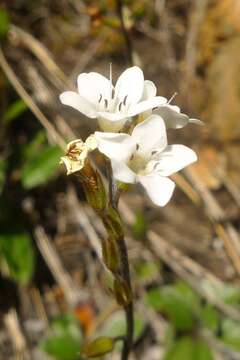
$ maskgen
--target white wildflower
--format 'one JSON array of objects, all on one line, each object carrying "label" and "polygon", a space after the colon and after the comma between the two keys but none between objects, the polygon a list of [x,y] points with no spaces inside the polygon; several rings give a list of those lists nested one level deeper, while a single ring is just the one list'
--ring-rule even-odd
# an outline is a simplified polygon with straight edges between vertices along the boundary
[{"label": "white wildflower", "polygon": [[[171,128],[176,129],[182,128],[190,123],[198,124],[199,125],[203,125],[202,121],[198,119],[191,118],[187,115],[181,112],[179,107],[175,105],[170,104],[172,100],[176,94],[174,94],[168,102],[159,106],[153,110],[151,109],[143,113],[138,116],[138,123],[144,120],[153,113],[161,116],[165,123],[167,129]],[[157,90],[153,82],[147,80],[145,86],[144,92],[142,100],[146,101],[156,96]]]},{"label": "white wildflower", "polygon": [[195,152],[186,146],[178,144],[172,145],[167,144],[166,128],[165,123],[159,115],[152,115],[136,126],[131,135],[120,133],[108,133],[96,132],[95,134],[98,144],[98,149],[111,159],[114,178],[122,182],[132,183],[140,182],[143,186],[151,199],[156,205],[163,206],[167,204],[171,197],[175,187],[174,182],[167,177],[197,160],[197,156]]},{"label": "white wildflower", "polygon": [[117,132],[123,127],[127,120],[134,116],[146,111],[151,110],[167,103],[166,97],[156,96],[156,87],[151,81],[144,81],[143,71],[139,67],[135,66],[129,68],[122,73],[118,79],[114,88],[112,81],[111,69],[110,71],[110,80],[98,73],[94,72],[80,74],[77,80],[78,88],[78,92],[68,91],[61,94],[60,99],[63,104],[71,106],[85,115],[90,118],[97,118],[101,129],[105,131]]}]

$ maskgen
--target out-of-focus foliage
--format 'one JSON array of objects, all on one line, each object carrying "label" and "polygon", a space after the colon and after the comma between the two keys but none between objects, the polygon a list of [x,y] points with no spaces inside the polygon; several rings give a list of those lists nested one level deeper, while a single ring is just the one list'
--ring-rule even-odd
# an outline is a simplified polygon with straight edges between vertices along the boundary
[{"label": "out-of-focus foliage", "polygon": [[0,158],[0,195],[2,190],[2,189],[4,185],[5,177],[6,165],[6,161],[5,163],[4,159]]},{"label": "out-of-focus foliage", "polygon": [[14,120],[24,113],[27,109],[27,107],[25,103],[20,99],[17,99],[13,104],[9,106],[4,115],[3,120],[6,123],[8,123]]},{"label": "out-of-focus foliage", "polygon": [[214,359],[210,349],[207,344],[203,341],[199,340],[195,340],[189,337],[185,336],[175,341],[175,343],[171,346],[170,347],[164,357],[164,360],[212,360]]},{"label": "out-of-focus foliage", "polygon": [[[157,312],[161,312],[170,322],[168,336],[166,340],[169,347],[166,354],[166,359],[213,359],[213,355],[208,344],[201,336],[205,334],[206,330],[211,332],[211,336],[215,336],[218,334],[219,340],[229,345],[235,350],[239,351],[240,337],[240,325],[231,319],[224,317],[211,305],[202,303],[199,296],[187,285],[181,281],[176,283],[154,288],[149,290],[145,297],[146,303]],[[230,295],[232,300],[231,304],[239,307],[239,289],[227,286],[222,290],[222,294],[225,293],[226,297],[224,296],[227,304]]]},{"label": "out-of-focus foliage", "polygon": [[222,340],[227,344],[234,348],[236,351],[240,351],[240,327],[239,322],[231,320],[232,319],[224,319],[222,323],[222,328],[221,326],[222,332]]},{"label": "out-of-focus foliage", "polygon": [[55,174],[57,169],[59,165],[59,159],[62,153],[58,146],[46,146],[38,153],[32,154],[28,158],[23,167],[21,174],[21,180],[23,185],[27,190],[45,183]]},{"label": "out-of-focus foliage", "polygon": [[27,233],[22,232],[16,233],[12,233],[10,228],[8,232],[4,233],[0,233],[0,265],[7,273],[14,280],[24,284],[28,282],[31,278],[33,274],[34,262],[34,255],[33,250],[31,244],[31,239]]},{"label": "out-of-focus foliage", "polygon": [[147,303],[156,310],[164,313],[170,320],[176,329],[176,330],[183,331],[191,330],[195,323],[195,315],[199,309],[199,297],[185,284],[180,282],[173,285],[168,285],[164,286],[154,289],[148,291],[146,298]]},{"label": "out-of-focus foliage", "polygon": [[7,33],[9,25],[9,17],[7,11],[4,11],[6,10],[0,8],[0,39],[4,37]]},{"label": "out-of-focus foliage", "polygon": [[[113,314],[104,325],[101,331],[101,334],[106,336],[110,336],[114,338],[123,336],[126,332],[126,325],[124,313],[120,311]],[[146,325],[143,317],[142,314],[138,312],[134,314],[134,340],[137,341],[137,340],[142,334]],[[122,344],[120,342],[115,345],[117,349],[121,348]]]},{"label": "out-of-focus foliage", "polygon": [[114,341],[112,338],[104,336],[101,336],[91,342],[88,343],[83,346],[82,353],[88,358],[94,358],[105,355],[106,354],[112,351],[114,347]]},{"label": "out-of-focus foliage", "polygon": [[42,343],[42,349],[50,355],[57,360],[81,360],[80,352],[81,354],[82,335],[78,325],[76,321],[72,315],[66,315],[58,318],[52,321],[49,331],[46,338]]},{"label": "out-of-focus foliage", "polygon": [[133,234],[136,239],[141,239],[145,236],[148,229],[148,226],[146,218],[142,212],[138,211],[136,214],[136,216],[134,224],[132,226],[132,230]]}]

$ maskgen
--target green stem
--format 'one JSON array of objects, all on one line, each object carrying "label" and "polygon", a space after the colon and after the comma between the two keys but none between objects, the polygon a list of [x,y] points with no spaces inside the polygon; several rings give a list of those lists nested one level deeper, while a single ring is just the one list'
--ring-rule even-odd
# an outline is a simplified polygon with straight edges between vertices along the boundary
[{"label": "green stem", "polygon": [[116,299],[121,306],[123,306],[125,312],[127,327],[126,337],[124,338],[124,342],[121,359],[123,360],[127,360],[133,344],[133,334],[134,328],[133,311],[132,290],[131,283],[127,250],[124,237],[124,227],[119,213],[117,207],[118,199],[119,199],[117,186],[114,182],[109,161],[107,164],[109,183],[109,204],[107,201],[104,184],[100,175],[92,166],[90,162],[86,162],[83,170],[78,174],[84,190],[88,202],[102,220],[109,237],[102,242],[103,259],[105,264],[112,273],[115,279],[114,288]]},{"label": "green stem", "polygon": [[[124,360],[128,359],[129,354],[132,348],[133,342],[134,323],[133,310],[133,303],[132,298],[129,303],[126,305],[124,307],[125,314],[127,327],[127,331],[125,339],[121,357],[121,360]],[[119,250],[121,257],[121,265],[123,274],[122,274],[124,279],[126,282],[131,292],[132,292],[131,281],[129,267],[128,256],[125,241],[123,237],[119,242]]]}]

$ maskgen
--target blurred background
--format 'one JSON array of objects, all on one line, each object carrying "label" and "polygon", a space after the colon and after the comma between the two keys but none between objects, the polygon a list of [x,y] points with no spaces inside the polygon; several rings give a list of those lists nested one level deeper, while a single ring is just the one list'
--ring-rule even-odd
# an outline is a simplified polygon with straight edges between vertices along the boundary
[{"label": "blurred background", "polygon": [[[181,107],[182,111],[205,122],[205,126],[188,125],[185,129],[169,131],[170,142],[183,143],[195,149],[199,156],[199,162],[173,177],[177,185],[172,201],[164,208],[156,208],[137,186],[122,197],[120,208],[126,229],[135,301],[135,344],[132,359],[161,360],[177,360],[240,359],[240,223],[239,219],[240,193],[240,7],[240,0],[154,0],[84,0],[1,0],[0,7],[0,288],[0,359],[38,359],[75,360],[84,359],[81,349],[84,342],[101,334],[116,336],[124,335],[125,323],[124,316],[111,295],[112,279],[102,266],[100,243],[105,234],[101,223],[86,203],[80,186],[74,177],[66,177],[65,170],[58,164],[66,142],[80,137],[84,139],[96,128],[96,120],[88,120],[79,113],[60,104],[58,94],[75,86],[77,75],[82,72],[96,71],[108,76],[111,62],[115,79],[127,67],[136,64],[144,70],[145,78],[153,81],[157,86],[159,95],[169,98],[178,92],[172,103]],[[120,350],[118,346],[105,359],[119,359]],[[101,157],[95,161],[101,166]]]}]

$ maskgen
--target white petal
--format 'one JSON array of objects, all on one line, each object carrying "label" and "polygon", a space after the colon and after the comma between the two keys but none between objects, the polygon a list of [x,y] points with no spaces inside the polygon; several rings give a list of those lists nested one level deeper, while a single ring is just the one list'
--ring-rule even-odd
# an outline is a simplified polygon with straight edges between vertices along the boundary
[{"label": "white petal", "polygon": [[189,123],[191,123],[199,125],[204,126],[204,122],[198,119],[192,118],[190,118],[189,121]]},{"label": "white petal", "polygon": [[128,161],[136,147],[131,138],[130,135],[121,133],[113,133],[99,132],[95,132],[95,136],[97,140],[98,146],[99,151],[101,152],[111,159],[114,159],[118,161]]},{"label": "white petal", "polygon": [[112,167],[113,173],[114,178],[119,181],[126,183],[135,183],[136,181],[136,175],[124,162],[120,162],[115,160],[111,160]]},{"label": "white petal", "polygon": [[161,206],[165,206],[169,201],[173,193],[175,186],[174,182],[171,180],[165,177],[163,177],[159,175],[149,175],[147,176],[139,176],[138,179],[145,189],[147,193],[150,198],[156,205]]},{"label": "white petal", "polygon": [[127,99],[126,102],[127,104],[131,103],[137,103],[141,98],[143,93],[144,83],[144,78],[142,70],[138,67],[134,66],[129,68],[122,73],[118,79],[115,87],[116,95],[121,102],[127,95]]},{"label": "white petal", "polygon": [[157,165],[156,170],[160,175],[164,176],[168,176],[180,170],[194,162],[197,161],[197,156],[195,152],[191,149],[183,145],[180,145],[176,144],[174,145],[170,145],[166,147],[164,151],[160,154],[158,161],[158,167]]},{"label": "white petal", "polygon": [[70,106],[79,111],[85,115],[90,118],[96,118],[97,116],[96,109],[94,105],[83,98],[78,94],[76,92],[69,91],[62,93],[60,96],[60,101],[65,105],[66,105]]},{"label": "white petal", "polygon": [[165,105],[167,106],[161,106],[153,113],[155,113],[161,116],[164,120],[167,128],[172,128],[176,129],[181,128],[185,126],[189,123],[189,117],[186,115],[182,113],[180,113],[179,108],[169,105]]},{"label": "white petal", "polygon": [[159,106],[161,106],[167,103],[167,99],[163,97],[159,96],[157,96],[150,99],[142,101],[137,104],[133,104],[132,107],[131,105],[128,111],[128,116],[134,116],[141,113]]},{"label": "white petal", "polygon": [[132,133],[132,137],[135,143],[139,145],[138,149],[139,153],[148,155],[152,150],[157,148],[160,151],[164,149],[167,145],[167,139],[165,123],[161,117],[157,115],[152,115],[144,121],[139,124],[134,128]]},{"label": "white petal", "polygon": [[101,100],[107,99],[111,98],[111,93],[113,88],[109,80],[105,77],[95,72],[91,72],[89,73],[83,73],[79,75],[77,80],[78,86],[78,91],[80,95],[81,96],[86,99],[90,102],[96,105],[97,105],[101,96]]},{"label": "white petal", "polygon": [[144,82],[144,86],[143,95],[141,100],[147,100],[156,96],[157,90],[155,85],[152,81],[146,80]]}]

